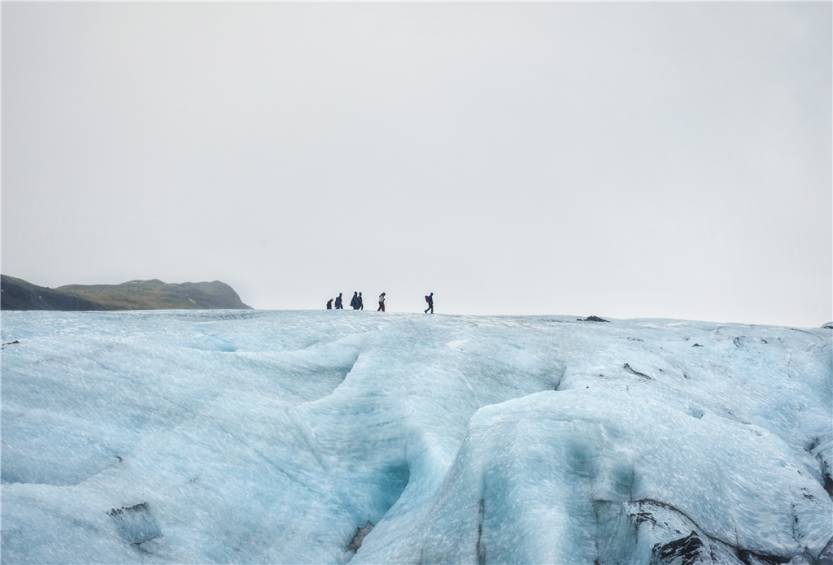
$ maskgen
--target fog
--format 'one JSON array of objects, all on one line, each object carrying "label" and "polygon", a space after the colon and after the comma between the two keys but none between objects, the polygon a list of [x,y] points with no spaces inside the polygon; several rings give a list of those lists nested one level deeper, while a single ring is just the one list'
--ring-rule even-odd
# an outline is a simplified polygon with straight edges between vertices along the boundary
[{"label": "fog", "polygon": [[158,278],[171,282],[223,279],[255,308],[322,308],[327,298],[361,289],[369,306],[384,289],[389,311],[421,311],[424,293],[435,291],[437,313],[594,314],[615,317],[662,317],[816,326],[833,318],[831,264],[831,3],[537,4],[208,4],[2,3],[2,272],[48,286]]}]

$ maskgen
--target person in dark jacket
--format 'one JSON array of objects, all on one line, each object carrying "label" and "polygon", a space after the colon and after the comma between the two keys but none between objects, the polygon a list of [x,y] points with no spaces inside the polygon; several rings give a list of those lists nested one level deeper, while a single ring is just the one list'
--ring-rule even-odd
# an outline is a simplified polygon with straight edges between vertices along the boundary
[{"label": "person in dark jacket", "polygon": [[342,293],[340,292],[336,298],[335,301],[335,309],[343,309]]},{"label": "person in dark jacket", "polygon": [[326,305],[326,309],[331,311],[333,303],[333,299],[331,298],[327,301]]},{"label": "person in dark jacket", "polygon": [[363,301],[362,292],[360,292],[358,293],[357,302],[358,308],[359,310],[363,310]]},{"label": "person in dark jacket", "polygon": [[387,293],[383,292],[379,295],[379,299],[378,303],[379,305],[377,311],[385,312],[385,302],[386,294]]},{"label": "person in dark jacket", "polygon": [[359,299],[358,298],[358,292],[354,292],[354,294],[352,298],[351,297],[350,305],[352,309],[357,310],[359,306],[358,303]]},{"label": "person in dark jacket", "polygon": [[428,314],[429,310],[432,315],[434,312],[433,296],[433,292],[432,292],[425,296],[425,301],[427,302],[428,306],[425,310],[424,312]]}]

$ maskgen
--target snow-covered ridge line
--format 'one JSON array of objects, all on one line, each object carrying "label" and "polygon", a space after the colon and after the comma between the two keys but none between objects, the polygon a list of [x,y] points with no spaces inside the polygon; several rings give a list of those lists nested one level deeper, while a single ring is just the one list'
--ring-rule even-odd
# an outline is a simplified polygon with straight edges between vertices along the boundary
[{"label": "snow-covered ridge line", "polygon": [[493,317],[394,315],[346,312],[168,312],[135,313],[2,313],[3,361],[2,558],[7,563],[226,562],[249,563],[820,563],[833,558],[833,398],[833,331],[657,320],[594,322],[568,317]]}]

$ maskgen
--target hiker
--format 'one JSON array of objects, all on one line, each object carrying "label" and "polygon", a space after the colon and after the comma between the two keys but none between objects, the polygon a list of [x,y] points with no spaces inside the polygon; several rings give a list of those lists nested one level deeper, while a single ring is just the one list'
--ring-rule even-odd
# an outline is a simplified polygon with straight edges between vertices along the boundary
[{"label": "hiker", "polygon": [[358,295],[357,302],[358,308],[359,310],[363,310],[363,301],[362,292],[359,292]]},{"label": "hiker", "polygon": [[385,312],[385,302],[386,294],[387,293],[383,292],[379,295],[379,300],[378,304],[379,304],[377,311]]},{"label": "hiker", "polygon": [[341,291],[336,298],[335,301],[335,309],[343,309],[342,295]]},{"label": "hiker", "polygon": [[431,315],[432,314],[434,313],[433,296],[433,292],[430,292],[430,294],[425,296],[425,300],[429,306],[425,309],[424,313],[428,313],[430,311]]},{"label": "hiker", "polygon": [[354,291],[354,294],[352,298],[351,297],[350,305],[353,310],[357,310],[359,308],[359,304],[358,293]]},{"label": "hiker", "polygon": [[326,309],[331,311],[333,303],[333,299],[331,298],[327,301],[326,305]]}]

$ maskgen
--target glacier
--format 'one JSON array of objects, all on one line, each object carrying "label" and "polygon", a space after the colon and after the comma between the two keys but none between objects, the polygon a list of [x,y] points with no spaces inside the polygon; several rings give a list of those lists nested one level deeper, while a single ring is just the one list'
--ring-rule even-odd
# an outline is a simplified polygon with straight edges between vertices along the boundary
[{"label": "glacier", "polygon": [[809,564],[833,561],[833,330],[648,319],[595,322],[564,316],[506,317],[321,312],[211,311],[129,312],[2,312],[2,559],[4,563],[498,563]]}]

